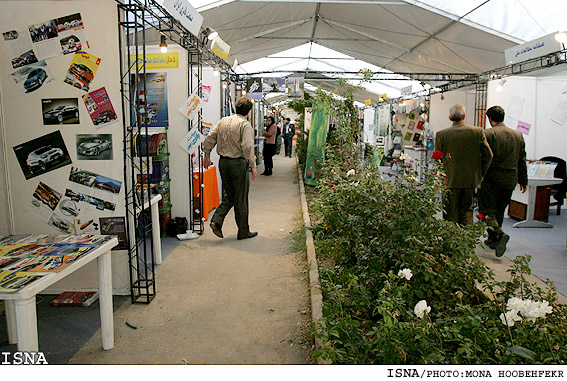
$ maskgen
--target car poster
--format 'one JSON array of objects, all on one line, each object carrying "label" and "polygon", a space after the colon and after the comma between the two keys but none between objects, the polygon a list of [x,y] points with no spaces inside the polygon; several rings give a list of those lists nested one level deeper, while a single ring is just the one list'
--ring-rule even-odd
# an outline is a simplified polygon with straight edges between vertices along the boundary
[{"label": "car poster", "polygon": [[74,56],[70,66],[65,77],[64,82],[74,87],[88,92],[91,84],[95,76],[101,61],[101,59],[84,51],[77,51]]},{"label": "car poster", "polygon": [[47,185],[42,182],[40,182],[33,194],[32,200],[28,206],[31,211],[42,219],[46,222],[50,220],[51,216],[56,209],[61,199],[62,194],[58,192],[54,189]]},{"label": "car poster", "polygon": [[[140,124],[147,124],[147,127],[169,127],[168,113],[167,90],[167,73],[163,72],[157,73],[146,73],[144,81],[144,74],[139,74],[137,81],[138,95],[137,100],[140,108]],[[132,125],[136,125],[136,112],[134,109],[132,113]],[[131,79],[132,83],[136,81],[136,77],[132,74]],[[132,99],[136,99],[133,95]]]},{"label": "car poster", "polygon": [[79,119],[78,98],[53,98],[49,99],[42,99],[42,116],[44,125],[73,124],[79,124]]},{"label": "car poster", "polygon": [[0,274],[0,292],[16,292],[16,291],[37,279],[46,274],[39,273],[34,273],[15,271],[2,271]]},{"label": "car poster", "polygon": [[60,131],[59,130],[48,134],[13,147],[16,156],[24,175],[27,180],[72,163],[70,156],[66,147]]},{"label": "car poster", "polygon": [[108,209],[114,211],[116,202],[123,182],[105,176],[77,168],[72,167],[70,172],[69,181],[69,186],[65,195],[75,200],[85,202],[89,204],[94,205],[97,209],[102,210]]},{"label": "car poster", "polygon": [[10,58],[13,70],[39,61],[32,47],[31,38],[25,29],[20,30],[11,30],[3,33],[4,46],[6,47],[6,51]]},{"label": "car poster", "polygon": [[104,87],[83,95],[83,100],[89,114],[93,123],[97,129],[117,121],[117,115],[113,107],[108,94]]},{"label": "car poster", "polygon": [[45,61],[41,61],[21,67],[11,74],[12,78],[25,94],[30,93],[37,90],[53,80],[53,75],[50,70]]},{"label": "car poster", "polygon": [[76,52],[90,47],[85,37],[83,21],[80,13],[74,14],[55,19],[48,20],[37,24],[29,25],[28,28],[33,48],[40,60],[42,60]]},{"label": "car poster", "polygon": [[125,217],[101,217],[99,219],[101,231],[101,234],[106,235],[112,235],[117,236],[119,243],[111,250],[121,250],[128,249],[126,229]]},{"label": "car poster", "polygon": [[112,134],[76,134],[76,144],[77,160],[113,160],[112,139]]}]

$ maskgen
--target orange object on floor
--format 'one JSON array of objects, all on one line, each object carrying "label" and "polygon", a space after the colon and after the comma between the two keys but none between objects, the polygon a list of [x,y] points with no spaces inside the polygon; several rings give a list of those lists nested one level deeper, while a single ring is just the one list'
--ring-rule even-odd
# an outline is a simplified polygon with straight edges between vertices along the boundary
[{"label": "orange object on floor", "polygon": [[208,212],[220,205],[216,170],[216,166],[211,166],[202,172],[203,179],[202,184],[205,186],[199,189],[199,180],[200,172],[193,172],[193,193],[196,206],[199,205],[198,201],[198,197],[202,195],[203,203],[202,217],[208,221]]}]

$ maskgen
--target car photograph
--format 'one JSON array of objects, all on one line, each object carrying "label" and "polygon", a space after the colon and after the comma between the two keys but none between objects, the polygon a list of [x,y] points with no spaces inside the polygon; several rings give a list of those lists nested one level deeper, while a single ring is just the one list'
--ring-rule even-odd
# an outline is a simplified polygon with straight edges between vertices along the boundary
[{"label": "car photograph", "polygon": [[24,87],[28,93],[40,87],[44,82],[47,78],[47,74],[46,71],[40,68],[36,68],[31,70],[27,78],[24,83]]},{"label": "car photograph", "polygon": [[64,156],[63,151],[59,148],[48,146],[44,146],[33,151],[29,154],[26,162],[29,168],[33,171],[38,169],[42,171],[46,170],[48,166]]},{"label": "car photograph", "polygon": [[46,122],[55,122],[62,123],[64,120],[72,118],[79,118],[79,113],[78,108],[74,106],[60,105],[44,113],[43,115]]},{"label": "car photograph", "polygon": [[103,123],[107,123],[115,119],[116,119],[116,114],[111,110],[103,110],[105,111],[101,111],[93,120],[93,123],[96,125]]},{"label": "car photograph", "polygon": [[97,156],[104,151],[111,148],[111,142],[107,140],[101,139],[93,139],[80,143],[78,147],[78,153],[82,155],[93,156]]}]

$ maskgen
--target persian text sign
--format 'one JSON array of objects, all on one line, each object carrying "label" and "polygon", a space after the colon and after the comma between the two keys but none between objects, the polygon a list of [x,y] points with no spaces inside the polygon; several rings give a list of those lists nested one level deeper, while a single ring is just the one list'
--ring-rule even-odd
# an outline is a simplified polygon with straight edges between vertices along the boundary
[{"label": "persian text sign", "polygon": [[555,33],[553,33],[529,42],[527,42],[505,50],[506,65],[528,60],[561,50],[561,44],[555,40]]},{"label": "persian text sign", "polygon": [[[170,52],[166,53],[146,53],[146,69],[171,69],[179,67],[179,52]],[[132,63],[135,59],[135,56],[131,55],[130,59]]]},{"label": "persian text sign", "polygon": [[211,49],[214,53],[225,61],[227,61],[229,56],[230,46],[219,37],[216,37],[213,41],[211,47]]},{"label": "persian text sign", "polygon": [[193,127],[184,137],[179,144],[189,155],[193,154],[197,149],[200,145],[204,139],[204,136],[198,131],[197,127]]},{"label": "persian text sign", "polygon": [[191,5],[187,0],[164,0],[164,7],[170,12],[172,16],[176,19],[188,30],[193,34],[198,37],[201,26],[203,22],[203,16],[198,13]]},{"label": "persian text sign", "polygon": [[178,110],[186,117],[190,120],[192,120],[202,107],[203,101],[197,94],[198,93],[194,92],[187,98],[182,106]]}]

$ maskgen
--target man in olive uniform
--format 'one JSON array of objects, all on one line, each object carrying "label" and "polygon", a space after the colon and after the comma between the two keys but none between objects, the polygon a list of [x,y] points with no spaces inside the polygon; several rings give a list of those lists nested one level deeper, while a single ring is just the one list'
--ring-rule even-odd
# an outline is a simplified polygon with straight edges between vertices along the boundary
[{"label": "man in olive uniform", "polygon": [[487,142],[482,128],[465,125],[465,107],[458,104],[450,108],[449,119],[453,122],[452,126],[436,133],[435,149],[442,152],[444,156],[444,167],[447,178],[447,192],[443,195],[444,219],[464,225],[473,224],[473,215],[472,208],[474,191],[480,184],[484,175],[487,171],[491,162],[493,154]]},{"label": "man in olive uniform", "polygon": [[503,123],[505,115],[504,109],[499,106],[493,106],[487,110],[486,115],[492,128],[486,130],[485,134],[494,156],[491,164],[484,178],[478,195],[479,199],[479,211],[485,216],[488,227],[488,238],[485,242],[490,248],[495,249],[496,256],[501,257],[506,249],[506,245],[509,240],[509,235],[503,232],[502,227],[504,212],[510,201],[514,189],[518,183],[522,192],[527,190],[527,172],[525,146],[524,138],[521,132],[509,128]]}]

